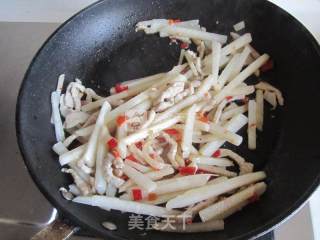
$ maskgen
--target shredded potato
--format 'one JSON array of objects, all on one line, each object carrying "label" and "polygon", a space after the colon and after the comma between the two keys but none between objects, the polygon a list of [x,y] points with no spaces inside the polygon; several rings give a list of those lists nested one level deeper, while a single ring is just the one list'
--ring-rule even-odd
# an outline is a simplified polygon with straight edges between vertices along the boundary
[{"label": "shredded potato", "polygon": [[[64,87],[65,74],[58,76],[58,84],[51,94],[52,121],[57,142],[51,148],[59,157],[59,163],[63,167],[61,171],[72,176],[73,182],[59,190],[66,199],[76,203],[99,207],[105,210],[115,210],[159,217],[173,215],[175,229],[171,229],[163,222],[159,222],[151,227],[160,231],[185,233],[224,230],[224,219],[251,203],[251,198],[260,197],[266,190],[265,178],[266,174],[262,171],[254,172],[253,159],[246,159],[237,153],[240,146],[253,150],[257,148],[256,139],[263,129],[264,119],[264,100],[275,108],[285,103],[281,91],[264,80],[265,65],[270,58],[266,53],[261,54],[252,47],[252,37],[250,33],[241,34],[230,32],[232,39],[229,43],[226,35],[213,33],[202,27],[197,19],[185,21],[178,19],[154,19],[137,23],[135,31],[142,31],[146,34],[155,34],[180,44],[180,54],[177,58],[178,66],[173,66],[171,70],[121,82],[110,88],[110,95],[99,96],[93,89],[85,87],[78,78]],[[244,146],[241,129],[247,126],[248,146]],[[245,28],[244,21],[233,26],[236,32]],[[252,86],[247,79],[253,75],[260,76]],[[198,219],[204,221],[185,225],[184,220],[191,221]],[[179,207],[179,211],[171,210]]]}]

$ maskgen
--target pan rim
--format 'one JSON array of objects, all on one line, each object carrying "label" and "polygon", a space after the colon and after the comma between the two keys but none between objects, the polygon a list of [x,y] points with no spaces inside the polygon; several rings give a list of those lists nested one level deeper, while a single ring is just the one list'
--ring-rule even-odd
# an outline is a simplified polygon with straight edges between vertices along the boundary
[{"label": "pan rim", "polygon": [[[111,0],[100,0],[93,3],[76,13],[58,27],[46,40],[39,49],[32,59],[21,83],[17,99],[16,108],[15,124],[16,130],[16,135],[19,148],[21,154],[24,162],[33,181],[44,196],[58,211],[58,213],[67,218],[73,224],[80,226],[80,227],[100,236],[107,236],[114,239],[127,239],[115,234],[117,232],[112,232],[104,231],[101,229],[96,228],[84,222],[70,211],[60,205],[59,201],[56,201],[52,195],[41,182],[36,173],[30,164],[31,160],[27,153],[25,145],[23,141],[23,131],[21,126],[20,115],[22,110],[21,105],[21,100],[24,93],[24,86],[36,60],[49,41],[51,41],[54,36],[68,24],[70,23],[81,14],[89,10],[98,6],[104,2],[107,2]],[[311,185],[305,190],[304,194],[299,197],[296,202],[284,211],[260,227],[254,229],[241,235],[229,239],[229,240],[248,239],[255,239],[271,231],[276,228],[299,211],[306,203],[312,194],[320,186],[320,175],[319,173]],[[274,7],[296,24],[301,26],[301,30],[309,40],[320,59],[320,46],[312,33],[296,18],[282,8],[269,1],[264,1],[266,2]]]}]

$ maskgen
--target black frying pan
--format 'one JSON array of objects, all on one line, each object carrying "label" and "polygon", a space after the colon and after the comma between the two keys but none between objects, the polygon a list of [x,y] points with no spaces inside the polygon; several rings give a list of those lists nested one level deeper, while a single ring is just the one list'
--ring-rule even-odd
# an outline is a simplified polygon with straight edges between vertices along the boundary
[{"label": "black frying pan", "polygon": [[[77,14],[60,27],[46,42],[34,58],[25,76],[20,92],[17,107],[17,134],[21,150],[28,168],[35,182],[51,203],[67,218],[74,224],[110,239],[182,239],[187,240],[196,239],[246,239],[257,236],[268,231],[292,214],[304,203],[320,183],[320,149],[319,145],[320,127],[319,95],[320,85],[320,48],[309,32],[294,18],[271,3],[261,0],[129,0],[106,0],[94,4]],[[57,157],[51,150],[51,146],[55,142],[54,131],[50,121],[50,93],[55,89],[58,75],[65,72],[68,81],[72,81],[75,77],[82,79],[87,86],[91,86],[101,94],[105,94],[108,88],[118,82],[167,70],[178,60],[178,46],[168,46],[168,39],[161,39],[157,36],[148,36],[134,31],[134,26],[138,21],[159,18],[200,19],[200,23],[210,31],[228,34],[233,24],[245,19],[247,31],[253,34],[255,47],[261,52],[270,53],[276,64],[274,71],[264,75],[264,79],[279,87],[284,92],[286,106],[266,115],[265,131],[258,137],[258,150],[253,152],[246,151],[245,142],[239,152],[256,165],[256,169],[266,171],[268,176],[268,190],[261,200],[228,219],[225,231],[186,235],[148,231],[146,236],[139,231],[128,231],[128,215],[115,211],[108,212],[95,208],[77,204],[64,200],[58,191],[58,187],[70,184],[70,178],[61,172]],[[101,222],[108,220],[114,222],[118,227],[117,231],[111,232],[101,227]]]}]

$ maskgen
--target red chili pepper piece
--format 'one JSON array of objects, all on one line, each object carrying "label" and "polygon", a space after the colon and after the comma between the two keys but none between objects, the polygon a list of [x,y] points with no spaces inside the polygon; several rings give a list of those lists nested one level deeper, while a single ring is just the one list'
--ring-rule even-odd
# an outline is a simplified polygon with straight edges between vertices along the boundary
[{"label": "red chili pepper piece", "polygon": [[121,180],[122,179],[126,181],[129,179],[127,175],[126,176],[125,174],[121,176]]},{"label": "red chili pepper piece", "polygon": [[262,72],[266,72],[273,69],[274,68],[274,64],[273,60],[269,59],[264,65],[262,65],[260,69]]},{"label": "red chili pepper piece", "polygon": [[205,113],[201,112],[198,114],[198,120],[204,122],[204,123],[208,123],[209,122],[209,118],[208,117]]},{"label": "red chili pepper piece", "polygon": [[128,118],[124,115],[121,115],[117,117],[116,122],[118,127],[122,125],[127,119]]},{"label": "red chili pepper piece", "polygon": [[113,149],[117,147],[118,143],[116,139],[114,138],[110,138],[107,142],[108,147],[109,149]]},{"label": "red chili pepper piece", "polygon": [[188,49],[189,48],[189,44],[184,42],[183,41],[180,45],[180,48],[183,49]]},{"label": "red chili pepper piece", "polygon": [[197,172],[197,168],[196,167],[186,166],[188,167],[183,167],[179,168],[179,173],[184,176],[187,175],[193,175]]},{"label": "red chili pepper piece", "polygon": [[168,21],[169,25],[170,25],[181,22],[181,20],[179,19],[169,19]]},{"label": "red chili pepper piece", "polygon": [[142,150],[143,142],[139,141],[140,142],[136,142],[135,144],[138,149]]},{"label": "red chili pepper piece", "polygon": [[112,155],[116,158],[119,158],[120,156],[120,155],[117,149],[115,148],[111,150]]},{"label": "red chili pepper piece", "polygon": [[134,201],[137,201],[142,200],[142,193],[141,189],[132,189],[132,193]]},{"label": "red chili pepper piece", "polygon": [[117,94],[118,93],[122,92],[126,90],[128,90],[128,86],[120,84],[116,84],[115,86],[115,90]]},{"label": "red chili pepper piece", "polygon": [[168,128],[170,129],[165,129],[164,132],[170,135],[175,135],[179,134],[179,131],[178,130],[173,128]]},{"label": "red chili pepper piece", "polygon": [[218,156],[219,158],[221,154],[221,150],[219,149],[213,153],[212,157],[218,158]]},{"label": "red chili pepper piece", "polygon": [[227,96],[226,99],[228,101],[232,100],[233,97],[231,96]]},{"label": "red chili pepper piece", "polygon": [[135,155],[131,154],[130,155],[126,157],[126,159],[132,161],[137,162],[137,159],[133,156]]},{"label": "red chili pepper piece", "polygon": [[205,174],[210,173],[208,171],[198,168],[197,172],[195,173],[200,174]]},{"label": "red chili pepper piece", "polygon": [[157,199],[157,194],[155,193],[149,193],[148,196],[148,201],[153,201]]}]

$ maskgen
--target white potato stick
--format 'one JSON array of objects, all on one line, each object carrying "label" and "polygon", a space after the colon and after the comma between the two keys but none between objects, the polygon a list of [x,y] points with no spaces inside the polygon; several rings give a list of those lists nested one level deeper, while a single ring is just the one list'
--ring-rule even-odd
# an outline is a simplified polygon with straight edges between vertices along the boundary
[{"label": "white potato stick", "polygon": [[215,221],[210,221],[203,223],[191,223],[193,224],[174,223],[170,224],[170,226],[165,222],[159,222],[157,223],[152,227],[156,230],[166,232],[188,233],[206,232],[219,231],[224,230],[224,221],[222,220],[213,220]]},{"label": "white potato stick", "polygon": [[52,150],[59,155],[61,155],[67,153],[69,151],[66,147],[62,142],[57,142],[57,143],[53,145]]},{"label": "white potato stick", "polygon": [[239,114],[242,114],[248,111],[248,108],[247,103],[246,105],[240,106],[236,106],[235,108],[228,110],[227,111],[225,107],[225,111],[222,114],[220,119],[222,120],[220,121],[225,121]]},{"label": "white potato stick", "polygon": [[236,68],[238,64],[240,56],[240,54],[236,53],[238,54],[234,54],[231,59],[221,73],[218,79],[217,84],[214,85],[214,89],[217,90],[217,91],[222,89],[226,82],[228,82],[235,71],[234,68]]},{"label": "white potato stick", "polygon": [[94,128],[89,140],[88,143],[87,147],[82,157],[82,159],[87,166],[92,167],[95,165],[95,157],[99,135],[101,129],[104,124],[106,116],[108,115],[111,109],[110,103],[109,105],[108,101],[104,102],[102,106]]},{"label": "white potato stick", "polygon": [[[120,84],[125,86],[129,88],[128,89],[139,86],[147,86],[144,84],[148,83],[152,83],[153,84],[158,81],[165,76],[166,73],[159,73],[157,74],[156,74],[144,77],[137,79],[130,80],[122,82]],[[115,87],[112,87],[110,90],[110,91],[112,94],[116,93]]]},{"label": "white potato stick", "polygon": [[[218,105],[213,118],[212,122],[217,124],[218,123],[219,123],[221,115],[223,110],[226,106],[228,104],[228,100],[227,99],[223,99],[225,100],[221,101],[219,105]],[[214,105],[213,103],[212,107],[212,109]]]},{"label": "white potato stick", "polygon": [[133,107],[126,111],[125,114],[128,118],[131,118],[135,116],[142,115],[142,114],[150,109],[152,105],[152,101],[149,99],[147,99],[145,100]]},{"label": "white potato stick", "polygon": [[237,176],[237,173],[227,170],[223,167],[214,166],[210,165],[202,164],[197,164],[200,171],[201,170],[210,173],[220,176],[233,177]]},{"label": "white potato stick", "polygon": [[[256,51],[257,50],[253,48],[252,45],[248,44],[249,48],[250,46],[251,52],[251,56],[255,59],[256,59],[262,55],[258,54],[260,53]],[[240,35],[238,33],[230,32],[230,35],[234,40],[240,37]],[[259,71],[258,69],[257,71]]]},{"label": "white potato stick", "polygon": [[156,199],[153,200],[145,199],[142,200],[140,201],[148,204],[157,205],[165,203],[171,199],[172,199],[177,196],[185,192],[186,191],[177,191],[179,192],[174,192],[158,195],[154,193],[152,194],[156,196]]},{"label": "white potato stick", "polygon": [[124,139],[121,141],[127,145],[129,145],[139,141],[142,140],[148,136],[150,132],[154,134],[158,133],[161,131],[174,125],[180,121],[181,121],[181,116],[178,115],[178,116],[173,117],[161,122],[162,123],[158,123],[146,129],[143,129],[136,132],[124,138]]},{"label": "white potato stick", "polygon": [[234,165],[232,161],[231,161],[226,158],[219,158],[209,157],[198,155],[194,155],[190,157],[190,160],[198,164],[214,165],[216,166],[227,167],[232,166]]},{"label": "white potato stick", "polygon": [[167,210],[166,208],[162,207],[155,206],[143,203],[124,200],[113,197],[101,196],[94,195],[94,196],[83,197],[81,196],[74,198],[72,201],[77,203],[84,204],[92,206],[96,206],[106,210],[112,209],[114,210],[118,210],[124,212],[131,212],[131,213],[147,215],[161,217],[168,215],[180,213],[177,211]]},{"label": "white potato stick", "polygon": [[124,163],[129,166],[134,168],[142,173],[147,173],[153,170],[151,168],[141,164],[134,161],[133,161],[126,159]]},{"label": "white potato stick", "polygon": [[61,118],[59,109],[60,97],[60,93],[58,92],[52,92],[51,95],[52,114],[52,119],[54,124],[55,130],[55,134],[57,142],[64,141],[65,137]]},{"label": "white potato stick", "polygon": [[181,111],[182,110],[198,101],[199,99],[199,97],[195,95],[190,95],[176,104],[169,108],[163,112],[158,114],[157,115],[154,121],[156,123],[158,123],[169,118],[170,118]]},{"label": "white potato stick", "polygon": [[146,91],[137,95],[126,102],[122,104],[116,108],[111,111],[110,112],[106,117],[105,119],[105,123],[111,128],[113,128],[115,127],[115,123],[114,121],[119,115],[124,114],[125,114],[126,111],[132,108],[138,104],[144,101],[150,97]]},{"label": "white potato stick", "polygon": [[276,94],[277,100],[280,106],[283,106],[284,105],[284,101],[281,91],[270,84],[266,82],[264,82],[262,81],[255,85],[256,88],[258,89],[274,92]]},{"label": "white potato stick", "polygon": [[79,137],[89,137],[92,132],[94,128],[94,125],[90,125],[90,126],[85,127],[77,130],[71,135],[66,138],[63,143],[65,147],[67,147],[75,140]]},{"label": "white potato stick", "polygon": [[271,105],[272,105],[273,109],[272,107],[273,111],[277,106],[277,101],[275,92],[265,91],[263,97],[264,95],[264,99]]},{"label": "white potato stick", "polygon": [[134,182],[139,186],[149,192],[153,191],[157,186],[157,184],[153,181],[146,175],[145,175],[133,168],[127,164],[126,163],[122,169],[125,174]]},{"label": "white potato stick", "polygon": [[239,86],[235,88],[231,91],[230,97],[231,96],[248,95],[249,95],[255,92],[255,87],[253,86]]},{"label": "white potato stick", "polygon": [[239,176],[232,178],[220,183],[201,187],[194,189],[188,191],[181,195],[167,202],[166,206],[168,209],[185,207],[190,205],[207,199],[213,197],[215,197],[246,185],[254,183],[262,180],[266,178],[266,174],[263,172],[257,172],[251,173],[245,175]]},{"label": "white potato stick", "polygon": [[229,81],[238,75],[241,71],[246,62],[246,61],[250,55],[251,50],[250,49],[248,46],[245,46],[244,49],[239,56],[238,60],[229,79],[227,80]]},{"label": "white potato stick", "polygon": [[[240,115],[237,115],[227,122],[223,127],[227,130],[231,132],[235,133],[240,130],[243,126],[247,124],[248,120],[248,118],[242,114],[238,114]],[[212,154],[222,146],[225,142],[225,140],[215,140],[213,141],[208,143],[201,147],[199,151],[202,155],[207,156],[212,156]]]},{"label": "white potato stick", "polygon": [[212,42],[212,51],[211,58],[212,56],[211,65],[211,73],[213,77],[213,80],[212,80],[214,84],[217,82],[218,78],[220,64],[221,54],[221,44],[217,42],[213,41]]},{"label": "white potato stick", "polygon": [[231,150],[227,149],[219,149],[220,151],[220,156],[218,157],[228,157],[230,158],[239,165],[240,171],[239,175],[240,174],[241,175],[253,172],[253,167],[254,167],[252,163],[248,162],[243,158],[239,155]]},{"label": "white potato stick", "polygon": [[264,54],[257,59],[243,70],[241,71],[239,75],[238,75],[232,80],[215,96],[214,95],[214,100],[218,103],[224,99],[231,91],[232,90],[240,84],[250,76],[258,69],[264,64],[268,61],[270,55]]},{"label": "white potato stick", "polygon": [[196,120],[195,123],[195,128],[196,130],[208,132],[210,128],[210,125],[208,123],[198,120]]},{"label": "white potato stick", "polygon": [[245,201],[254,196],[256,191],[259,189],[264,192],[266,188],[266,184],[262,182],[261,182],[247,188],[241,191],[236,193],[231,196],[212,205],[200,211],[199,214],[202,221],[204,222],[208,221],[221,214],[229,209],[234,207],[238,205],[240,203]]},{"label": "white potato stick", "polygon": [[58,81],[56,91],[60,93],[61,93],[61,92],[63,88],[65,78],[65,74],[61,74],[60,76],[59,74]]},{"label": "white potato stick", "polygon": [[[208,92],[213,85],[215,85],[217,80],[215,80],[215,78],[211,73],[208,77],[203,80],[201,85],[198,89],[196,93],[196,96],[199,98],[196,98],[194,102],[190,103],[192,104],[200,98],[203,97],[204,94]],[[194,95],[190,96],[191,97]]]},{"label": "white potato stick", "polygon": [[99,136],[96,156],[95,171],[95,182],[94,184],[95,188],[99,194],[103,195],[106,191],[107,184],[105,179],[104,177],[103,168],[103,164],[105,157],[106,153],[106,149],[105,144],[110,135],[107,128],[104,126],[102,126]]},{"label": "white potato stick", "polygon": [[78,168],[77,162],[71,162],[67,165],[69,165],[71,169],[75,171],[79,176],[82,179],[89,184],[92,184],[94,181],[92,177],[88,174],[86,174],[79,166]]},{"label": "white potato stick", "polygon": [[181,177],[177,177],[172,179],[157,181],[157,187],[154,191],[154,193],[159,194],[164,194],[172,192],[185,190],[194,188],[205,185],[211,176],[211,174],[197,174],[195,175],[185,176]]},{"label": "white potato stick", "polygon": [[[244,207],[252,203],[252,200],[248,199],[247,200],[240,202],[232,207],[233,208],[228,208],[227,210],[212,218],[212,220],[221,220],[225,219],[230,216],[239,211]],[[253,200],[254,201],[260,197],[266,190],[266,186],[263,184],[259,184],[259,186],[254,190],[256,190],[254,195],[252,196]]]},{"label": "white potato stick", "polygon": [[186,220],[193,219],[201,210],[206,208],[208,207],[218,200],[218,198],[216,197],[214,197],[198,203],[188,208],[186,208],[188,209],[181,214],[182,215],[177,216],[177,221],[179,222],[183,221],[183,217],[188,219],[184,219]]},{"label": "white potato stick", "polygon": [[243,21],[239,22],[234,25],[233,26],[233,27],[235,31],[239,31],[245,28],[245,23],[246,22]]},{"label": "white potato stick", "polygon": [[264,102],[263,91],[261,90],[257,90],[256,93],[256,117],[257,129],[261,131],[263,130],[264,111]]},{"label": "white potato stick", "polygon": [[179,165],[177,161],[176,162],[176,158],[178,147],[178,145],[176,141],[167,134],[164,132],[162,132],[162,135],[166,141],[169,145],[169,149],[166,155],[170,162],[172,166],[176,169],[180,168],[179,167]]},{"label": "white potato stick", "polygon": [[[160,170],[154,171],[150,171],[144,174],[152,180],[159,180],[166,176],[170,175],[174,173],[174,169],[170,166],[165,166]],[[133,181],[129,179],[124,184],[120,186],[119,191],[120,193],[126,191],[126,190],[134,185],[134,183]]]},{"label": "white potato stick", "polygon": [[83,154],[86,148],[87,148],[87,144],[84,144],[80,146],[59,156],[59,162],[61,166],[63,166],[72,162],[79,159]]},{"label": "white potato stick", "polygon": [[199,76],[199,74],[195,66],[193,58],[194,52],[190,51],[192,50],[187,50],[184,55],[186,59],[191,70],[195,76]]},{"label": "white potato stick", "polygon": [[222,49],[222,54],[225,55],[233,54],[239,49],[245,46],[252,41],[252,37],[250,33],[246,33],[237,39],[233,41],[224,47]]},{"label": "white potato stick", "polygon": [[184,158],[188,158],[190,154],[191,151],[192,139],[196,114],[197,105],[192,105],[187,112],[187,116],[183,133],[181,146],[182,152],[182,157]]},{"label": "white potato stick", "polygon": [[73,177],[74,181],[74,182],[79,189],[82,195],[86,196],[87,195],[92,194],[92,192],[90,184],[83,179],[74,169],[66,169],[64,168],[60,170],[62,171],[62,172],[70,174]]},{"label": "white potato stick", "polygon": [[211,123],[210,126],[210,130],[209,130],[212,134],[221,139],[224,139],[234,145],[239,146],[242,142],[243,139],[242,136],[239,135],[230,131],[227,129],[217,124]]},{"label": "white potato stick", "polygon": [[256,103],[254,100],[250,100],[248,104],[248,147],[251,151],[252,150],[256,149],[256,129],[257,125],[256,120]]},{"label": "white potato stick", "polygon": [[168,26],[161,29],[160,34],[163,33],[180,37],[184,37],[196,39],[212,41],[216,41],[221,43],[224,44],[227,40],[227,36],[218,34],[201,31],[182,27],[172,26]]}]

